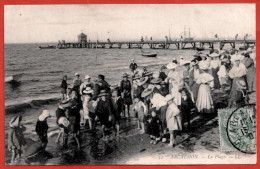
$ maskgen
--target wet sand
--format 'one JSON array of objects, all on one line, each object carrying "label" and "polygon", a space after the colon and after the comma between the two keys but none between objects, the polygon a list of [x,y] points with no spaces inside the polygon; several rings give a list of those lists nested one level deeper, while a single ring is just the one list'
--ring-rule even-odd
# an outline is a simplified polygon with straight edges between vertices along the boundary
[{"label": "wet sand", "polygon": [[[43,154],[40,161],[25,161],[23,157],[17,161],[16,165],[99,165],[116,165],[139,164],[175,164],[176,162],[172,157],[179,154],[190,154],[204,152],[208,153],[220,152],[218,120],[217,113],[209,117],[202,116],[197,113],[192,113],[191,118],[191,129],[188,131],[181,131],[177,133],[176,144],[174,147],[168,147],[168,143],[162,143],[160,142],[156,145],[150,144],[150,137],[146,134],[139,134],[139,130],[137,128],[137,119],[133,117],[133,112],[131,112],[131,118],[120,120],[120,136],[114,136],[112,131],[111,137],[107,140],[104,140],[100,131],[100,125],[95,132],[86,129],[81,130],[80,137],[82,147],[81,151],[77,150],[76,145],[73,141],[69,143],[69,149],[64,150],[55,141],[58,132],[58,128],[55,123],[55,117],[50,118],[48,122],[50,128],[49,129],[48,137],[49,141],[46,150],[50,156]],[[24,123],[27,128],[25,135],[27,142],[27,146],[25,146],[25,151],[27,147],[39,142],[38,137],[34,130],[37,119],[43,109],[49,109],[53,115],[57,107],[57,103],[53,103],[50,105],[39,105],[39,106],[20,113],[24,115]],[[227,104],[227,95],[220,93],[214,92],[213,96],[216,108],[224,108]],[[6,130],[6,152],[5,161],[7,165],[10,163],[11,154],[7,149],[7,132]],[[8,123],[11,117],[7,117],[5,122],[7,131],[8,130]],[[250,94],[251,102],[254,102],[255,94],[256,93]]]}]

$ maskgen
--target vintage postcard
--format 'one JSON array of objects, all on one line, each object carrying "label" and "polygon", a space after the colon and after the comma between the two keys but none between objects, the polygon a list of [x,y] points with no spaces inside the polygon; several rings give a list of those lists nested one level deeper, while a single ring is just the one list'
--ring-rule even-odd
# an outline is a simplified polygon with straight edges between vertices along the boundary
[{"label": "vintage postcard", "polygon": [[48,5],[4,5],[4,76],[5,124],[4,133],[5,139],[4,162],[6,166],[65,165],[189,165],[222,164],[257,164],[256,111],[256,3],[229,4],[150,4]]}]

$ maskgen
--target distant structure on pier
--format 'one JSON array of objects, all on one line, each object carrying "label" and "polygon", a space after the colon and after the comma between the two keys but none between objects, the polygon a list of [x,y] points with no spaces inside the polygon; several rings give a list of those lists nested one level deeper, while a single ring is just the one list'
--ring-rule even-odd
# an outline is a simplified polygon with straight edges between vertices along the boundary
[{"label": "distant structure on pier", "polygon": [[78,43],[87,43],[87,35],[83,33],[82,33],[78,35]]}]

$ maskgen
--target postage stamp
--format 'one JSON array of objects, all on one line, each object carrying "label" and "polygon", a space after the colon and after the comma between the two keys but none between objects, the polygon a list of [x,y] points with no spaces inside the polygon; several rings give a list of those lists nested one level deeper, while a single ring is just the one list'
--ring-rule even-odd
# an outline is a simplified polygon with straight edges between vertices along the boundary
[{"label": "postage stamp", "polygon": [[239,151],[243,153],[251,154],[255,154],[256,152],[256,109],[252,106],[246,106],[246,107],[234,109],[233,108],[229,109],[219,109],[218,113],[219,117],[220,140],[220,147],[222,152],[237,151]]}]

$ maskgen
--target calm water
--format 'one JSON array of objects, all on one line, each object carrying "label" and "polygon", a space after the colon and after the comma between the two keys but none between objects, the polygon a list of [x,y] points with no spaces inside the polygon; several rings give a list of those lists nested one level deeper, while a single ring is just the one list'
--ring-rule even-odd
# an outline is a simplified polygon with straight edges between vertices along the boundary
[{"label": "calm water", "polygon": [[159,50],[144,49],[146,50],[159,53],[157,58],[152,58],[142,57],[140,49],[62,49],[46,49],[42,50],[37,47],[41,45],[46,46],[46,44],[5,44],[5,77],[22,73],[23,75],[18,85],[5,84],[5,106],[15,105],[19,105],[23,103],[28,103],[34,100],[43,100],[53,98],[58,98],[60,90],[59,88],[63,75],[68,75],[68,83],[71,84],[74,77],[75,72],[79,72],[83,79],[85,74],[89,74],[94,79],[99,74],[104,74],[108,82],[112,85],[120,82],[121,76],[124,72],[129,72],[129,65],[133,57],[139,66],[139,68],[146,66],[154,71],[157,71],[161,65],[165,64],[171,61],[174,56],[178,58],[182,56],[185,58],[190,58],[197,52],[194,50],[175,50],[173,49],[169,50],[157,49]]}]

